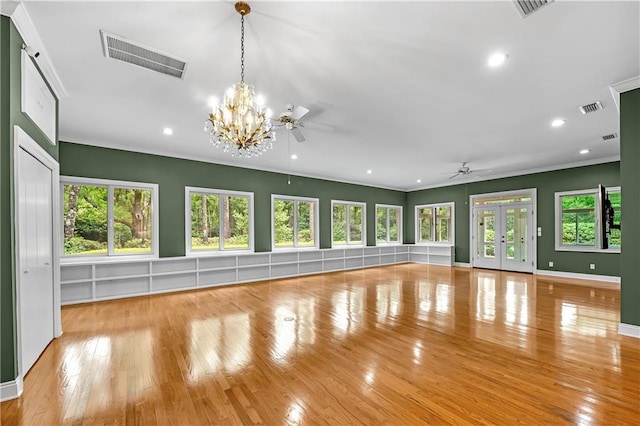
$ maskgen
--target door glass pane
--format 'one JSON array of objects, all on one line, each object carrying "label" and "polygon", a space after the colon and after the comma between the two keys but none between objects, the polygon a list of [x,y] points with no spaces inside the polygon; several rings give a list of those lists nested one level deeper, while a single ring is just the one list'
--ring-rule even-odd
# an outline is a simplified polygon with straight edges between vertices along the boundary
[{"label": "door glass pane", "polygon": [[495,212],[491,210],[486,210],[484,211],[478,211],[477,216],[477,245],[476,250],[478,258],[495,258],[495,227],[496,221]]},{"label": "door glass pane", "polygon": [[107,216],[107,187],[101,187],[82,185],[65,184],[63,190],[64,216],[64,255],[86,255],[107,254],[108,235]]},{"label": "door glass pane", "polygon": [[346,205],[342,204],[334,204],[333,209],[333,244],[336,245],[346,244],[346,228],[347,224],[346,209]]},{"label": "door glass pane", "polygon": [[234,196],[222,195],[222,213],[221,217],[222,221],[224,250],[228,250],[249,249],[249,198],[242,196]]},{"label": "door glass pane", "polygon": [[420,241],[432,241],[434,240],[431,234],[433,222],[433,208],[421,208],[418,213],[420,226]]},{"label": "door glass pane", "polygon": [[276,247],[294,247],[294,201],[288,200],[274,200],[274,210],[273,214],[274,220],[274,238]]},{"label": "door glass pane", "polygon": [[315,217],[314,204],[313,202],[309,202],[297,201],[298,208],[297,215],[298,216],[297,231],[297,240],[298,246],[314,246],[315,242],[314,215]]},{"label": "door glass pane", "polygon": [[147,253],[151,252],[152,226],[151,222],[152,216],[152,208],[151,189],[114,188],[114,252],[119,254],[126,253]]},{"label": "door glass pane", "polygon": [[191,250],[219,250],[219,199],[218,195],[205,194],[199,193],[191,193]]},{"label": "door glass pane", "polygon": [[528,258],[528,231],[527,226],[528,212],[528,208],[518,208],[516,209],[506,209],[505,213],[506,227],[506,238],[507,242],[506,247],[506,259],[518,262],[526,262]]},{"label": "door glass pane", "polygon": [[349,206],[349,244],[362,244],[363,225],[362,214],[362,207],[361,206]]}]

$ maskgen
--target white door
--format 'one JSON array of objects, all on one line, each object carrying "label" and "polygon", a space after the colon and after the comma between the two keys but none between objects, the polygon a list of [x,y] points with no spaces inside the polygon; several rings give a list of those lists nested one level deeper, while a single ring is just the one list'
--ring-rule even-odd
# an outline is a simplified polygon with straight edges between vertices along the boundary
[{"label": "white door", "polygon": [[54,325],[53,248],[52,171],[23,149],[19,147],[19,243],[20,251],[19,255],[20,275],[18,284],[21,361],[21,372],[23,376],[26,374],[55,335]]},{"label": "white door", "polygon": [[525,272],[533,272],[533,235],[532,231],[533,223],[533,203],[515,203],[513,204],[475,206],[473,212],[473,219],[474,227],[472,237],[474,242],[473,267]]}]

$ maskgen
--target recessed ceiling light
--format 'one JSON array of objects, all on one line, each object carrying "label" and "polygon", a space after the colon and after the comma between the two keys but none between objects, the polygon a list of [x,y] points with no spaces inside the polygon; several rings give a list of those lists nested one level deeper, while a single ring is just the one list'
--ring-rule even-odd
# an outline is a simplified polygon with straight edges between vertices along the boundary
[{"label": "recessed ceiling light", "polygon": [[365,172],[368,174],[372,174],[372,170],[370,169],[369,169]]},{"label": "recessed ceiling light", "polygon": [[587,154],[591,151],[588,149],[582,149],[580,152],[580,154]]},{"label": "recessed ceiling light", "polygon": [[421,179],[416,179],[418,180],[415,182],[420,183],[422,182]]},{"label": "recessed ceiling light", "polygon": [[552,127],[558,127],[563,126],[566,122],[566,120],[562,119],[556,119],[551,122]]},{"label": "recessed ceiling light", "polygon": [[494,53],[489,57],[488,61],[488,65],[491,67],[497,67],[501,65],[505,62],[508,57],[509,56],[503,53]]},{"label": "recessed ceiling light", "polygon": [[298,157],[296,154],[292,154],[291,157],[291,159],[295,160],[299,158]]},{"label": "recessed ceiling light", "polygon": [[166,127],[163,129],[163,133],[166,135],[171,135],[173,134],[173,130],[170,128]]}]

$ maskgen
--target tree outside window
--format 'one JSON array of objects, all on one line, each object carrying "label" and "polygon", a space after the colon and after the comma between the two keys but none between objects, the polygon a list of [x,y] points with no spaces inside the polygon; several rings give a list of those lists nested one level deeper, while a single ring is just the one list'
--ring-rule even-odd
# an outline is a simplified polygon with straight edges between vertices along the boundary
[{"label": "tree outside window", "polygon": [[439,242],[453,243],[453,203],[447,203],[445,204],[440,204],[416,206],[416,240],[418,243]]},{"label": "tree outside window", "polygon": [[211,189],[193,188],[187,188],[189,204],[188,220],[190,225],[188,239],[190,243],[189,252],[196,252],[232,250],[250,250],[252,246],[251,236],[252,216],[252,194],[229,192]]},{"label": "tree outside window", "polygon": [[276,196],[272,196],[273,244],[273,248],[294,248],[317,247],[317,219],[318,199],[312,199]]},{"label": "tree outside window", "polygon": [[402,209],[398,206],[392,206],[376,205],[376,242],[379,244],[383,244],[400,243],[402,239],[401,234]]},{"label": "tree outside window", "polygon": [[103,180],[67,178],[62,178],[63,206],[63,231],[64,239],[63,256],[96,256],[128,254],[152,254],[154,239],[154,201],[156,189],[155,185],[128,183],[122,185]]},{"label": "tree outside window", "polygon": [[[598,217],[597,194],[596,190],[585,190],[583,191],[574,191],[556,194],[557,204],[560,208],[558,228],[560,245],[556,249],[577,249],[584,248],[588,250],[596,250],[599,245],[599,234]],[[614,211],[614,223],[619,224],[621,220],[621,194],[619,189],[609,189],[607,194]],[[609,248],[619,249],[621,242],[621,229],[610,229]]]},{"label": "tree outside window", "polygon": [[333,246],[346,245],[365,245],[365,203],[345,202],[332,201],[332,242]]}]

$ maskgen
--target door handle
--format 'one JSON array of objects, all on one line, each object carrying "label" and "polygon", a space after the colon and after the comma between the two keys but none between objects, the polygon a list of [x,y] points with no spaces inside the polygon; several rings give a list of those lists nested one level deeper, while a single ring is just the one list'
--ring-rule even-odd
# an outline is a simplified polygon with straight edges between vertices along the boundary
[{"label": "door handle", "polygon": [[45,266],[49,266],[51,264],[49,262],[45,262],[44,264]]},{"label": "door handle", "polygon": [[24,270],[24,274],[28,274],[29,272],[29,270]]}]

